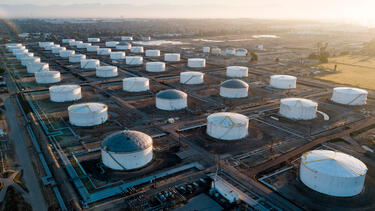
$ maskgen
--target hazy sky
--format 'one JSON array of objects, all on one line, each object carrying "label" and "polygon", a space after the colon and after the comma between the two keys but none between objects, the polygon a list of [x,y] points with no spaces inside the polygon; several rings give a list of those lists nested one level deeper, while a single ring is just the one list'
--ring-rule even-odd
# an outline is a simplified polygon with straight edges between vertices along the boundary
[{"label": "hazy sky", "polygon": [[[364,23],[369,22],[375,23],[375,0],[0,0],[0,4],[18,5],[29,4],[42,6],[57,5],[86,4],[128,4],[136,7],[141,11],[136,13],[139,18],[150,16],[142,12],[142,8],[152,6],[173,8],[174,5],[178,5],[180,9],[186,7],[185,13],[181,13],[180,17],[190,17],[194,18],[207,17],[219,18],[217,17],[232,18],[263,18],[300,19],[320,20],[324,19],[335,20],[351,20]],[[163,11],[163,17],[172,17],[180,15],[180,11],[174,13],[173,9],[169,11],[170,13]],[[198,6],[203,6],[199,10],[195,10]],[[208,14],[203,13],[206,9]],[[126,17],[126,13],[122,16]]]}]

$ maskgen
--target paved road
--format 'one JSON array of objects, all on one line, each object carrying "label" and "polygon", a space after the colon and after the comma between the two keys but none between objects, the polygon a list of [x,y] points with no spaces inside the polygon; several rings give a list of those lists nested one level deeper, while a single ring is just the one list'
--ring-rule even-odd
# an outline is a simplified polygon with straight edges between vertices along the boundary
[{"label": "paved road", "polygon": [[27,187],[29,191],[29,201],[34,211],[42,211],[47,210],[46,204],[40,188],[36,173],[34,171],[28,150],[26,146],[26,141],[24,138],[25,133],[25,128],[19,126],[17,115],[18,111],[16,111],[15,106],[17,106],[14,98],[9,97],[4,100],[4,105],[6,109],[5,115],[7,116],[7,120],[9,127],[9,136],[10,140],[14,146],[15,151],[18,163],[24,171],[24,180]]}]

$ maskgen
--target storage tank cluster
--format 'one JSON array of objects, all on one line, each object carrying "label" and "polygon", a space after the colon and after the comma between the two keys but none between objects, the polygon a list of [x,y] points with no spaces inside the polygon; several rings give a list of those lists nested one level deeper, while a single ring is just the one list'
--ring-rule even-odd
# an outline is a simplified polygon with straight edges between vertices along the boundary
[{"label": "storage tank cluster", "polygon": [[217,139],[224,140],[236,140],[244,138],[248,135],[249,118],[241,114],[229,112],[220,112],[212,114],[207,117],[207,124],[206,133],[210,136]]},{"label": "storage tank cluster", "polygon": [[123,90],[129,92],[142,92],[146,91],[150,89],[149,84],[149,79],[144,77],[130,77],[128,78],[124,78],[123,81]]},{"label": "storage tank cluster", "polygon": [[164,61],[169,62],[176,62],[180,61],[180,54],[178,53],[168,53],[164,54]]},{"label": "storage tank cluster", "polygon": [[144,51],[144,50],[143,46],[133,46],[130,48],[130,52],[133,53],[143,53]]},{"label": "storage tank cluster", "polygon": [[297,79],[295,76],[285,75],[272,75],[270,78],[270,86],[274,88],[281,89],[289,89],[296,88],[296,83]]},{"label": "storage tank cluster", "polygon": [[104,43],[106,44],[104,45],[107,47],[114,48],[120,43],[117,41],[108,41]]},{"label": "storage tank cluster", "polygon": [[57,85],[55,86],[51,86],[49,89],[50,96],[50,100],[53,102],[65,102],[74,101],[78,100],[82,98],[81,89],[82,88],[78,85]]},{"label": "storage tank cluster", "polygon": [[160,91],[156,96],[156,106],[158,109],[170,111],[179,110],[187,108],[187,94],[181,91],[174,89],[168,89],[166,90]]},{"label": "storage tank cluster", "polygon": [[191,68],[201,68],[205,67],[206,63],[206,60],[203,58],[189,58],[188,61],[187,66]]},{"label": "storage tank cluster", "polygon": [[107,167],[114,170],[130,170],[137,169],[143,167],[152,161],[153,157],[153,142],[152,138],[148,135],[144,133],[138,131],[130,130],[124,130],[115,132],[104,139],[101,145],[101,155],[102,163]]},{"label": "storage tank cluster", "polygon": [[92,126],[99,125],[106,122],[108,118],[108,109],[107,105],[100,103],[83,103],[79,104],[75,104],[68,107],[68,111],[69,119],[70,123],[75,126]]},{"label": "storage tank cluster", "polygon": [[148,57],[159,57],[160,55],[160,50],[146,50],[145,52],[145,56]]},{"label": "storage tank cluster", "polygon": [[82,61],[80,60],[86,59],[86,55],[82,54],[71,54],[69,57],[69,62],[72,63],[79,63]]},{"label": "storage tank cluster", "polygon": [[133,66],[142,65],[143,63],[143,57],[141,56],[126,56],[125,61],[127,66],[128,65]]},{"label": "storage tank cluster", "polygon": [[285,99],[281,99],[280,104],[279,114],[284,117],[291,119],[298,120],[310,120],[315,118],[317,110],[318,104],[312,100],[300,98],[283,98]]},{"label": "storage tank cluster", "polygon": [[227,77],[235,78],[248,77],[248,67],[240,66],[228,66],[226,69],[226,73]]},{"label": "storage tank cluster", "polygon": [[237,79],[231,79],[223,82],[220,86],[220,96],[227,98],[244,98],[248,96],[248,91],[249,85],[245,82],[241,80]]},{"label": "storage tank cluster", "polygon": [[110,55],[110,59],[113,60],[124,60],[126,55],[125,52],[121,51],[117,51],[115,52],[111,52]]},{"label": "storage tank cluster", "polygon": [[345,105],[350,105],[355,106],[360,105],[364,105],[366,104],[368,92],[365,90],[357,88],[349,87],[337,87],[333,89],[333,91],[331,99],[333,102]]},{"label": "storage tank cluster", "polygon": [[196,84],[202,84],[204,81],[204,73],[200,72],[190,71],[186,71],[188,72],[181,72],[180,75],[180,83],[183,84],[195,85]]},{"label": "storage tank cluster", "polygon": [[74,50],[63,50],[59,52],[59,56],[63,58],[68,58],[72,55],[76,53],[75,52]]},{"label": "storage tank cluster", "polygon": [[164,72],[166,68],[166,66],[164,62],[147,62],[146,65],[146,71],[151,72]]},{"label": "storage tank cluster", "polygon": [[304,153],[301,158],[299,173],[300,180],[309,188],[316,191],[330,196],[339,197],[351,197],[360,194],[363,190],[366,174],[368,169],[364,163],[353,156],[340,152],[328,150],[314,150]]},{"label": "storage tank cluster", "polygon": [[99,77],[107,78],[108,77],[116,77],[118,74],[118,68],[115,66],[100,66],[96,67],[96,76]]},{"label": "storage tank cluster", "polygon": [[80,67],[83,69],[95,69],[100,66],[100,61],[97,59],[81,59],[80,62]]},{"label": "storage tank cluster", "polygon": [[61,81],[61,75],[59,71],[42,71],[40,72],[35,72],[35,79],[38,84],[46,84],[57,83]]}]

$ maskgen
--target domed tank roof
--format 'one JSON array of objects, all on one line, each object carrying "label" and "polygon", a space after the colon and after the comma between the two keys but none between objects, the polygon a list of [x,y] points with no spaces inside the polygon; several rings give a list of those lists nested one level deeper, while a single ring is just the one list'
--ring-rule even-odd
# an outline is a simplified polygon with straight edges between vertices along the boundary
[{"label": "domed tank roof", "polygon": [[232,80],[227,80],[222,83],[221,82],[221,87],[230,88],[247,88],[250,86],[247,83],[241,80],[237,79],[230,79]]},{"label": "domed tank roof", "polygon": [[138,131],[130,130],[125,130],[121,131],[118,131],[106,137],[103,141],[101,145],[102,148],[107,151],[116,152],[133,152],[141,150],[147,149],[152,146],[153,142],[152,138],[148,135],[144,133]]},{"label": "domed tank roof", "polygon": [[161,91],[156,95],[157,98],[168,99],[182,99],[187,97],[187,94],[181,91],[174,89],[169,89]]}]

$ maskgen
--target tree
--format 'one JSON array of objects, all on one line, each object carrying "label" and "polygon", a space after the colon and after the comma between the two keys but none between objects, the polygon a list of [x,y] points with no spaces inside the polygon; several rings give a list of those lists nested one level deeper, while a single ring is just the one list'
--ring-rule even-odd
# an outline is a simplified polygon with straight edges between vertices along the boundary
[{"label": "tree", "polygon": [[250,53],[251,57],[250,61],[253,62],[258,61],[258,57],[256,53],[252,52]]}]

